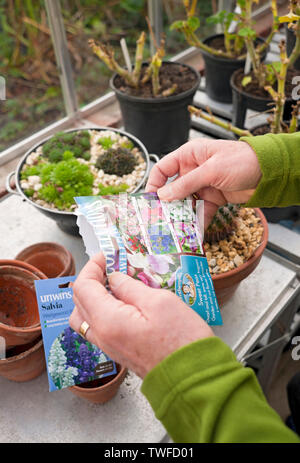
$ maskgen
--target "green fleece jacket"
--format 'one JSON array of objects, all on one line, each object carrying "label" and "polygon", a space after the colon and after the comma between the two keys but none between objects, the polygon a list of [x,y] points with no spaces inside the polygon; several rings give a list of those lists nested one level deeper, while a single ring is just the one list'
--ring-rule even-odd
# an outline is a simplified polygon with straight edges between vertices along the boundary
[{"label": "green fleece jacket", "polygon": [[[152,406],[156,416],[162,423],[174,441],[184,443],[215,443],[219,442],[236,443],[260,442],[300,443],[298,436],[287,428],[275,411],[269,406],[253,371],[249,368],[243,367],[237,360],[231,349],[218,336],[197,341],[181,348],[166,358],[147,374],[142,385],[142,391]],[[289,135],[268,135],[253,137],[244,137],[240,139],[251,145],[257,155],[263,175],[257,188],[247,205],[253,207],[266,207],[295,205],[300,204],[300,133]]]}]

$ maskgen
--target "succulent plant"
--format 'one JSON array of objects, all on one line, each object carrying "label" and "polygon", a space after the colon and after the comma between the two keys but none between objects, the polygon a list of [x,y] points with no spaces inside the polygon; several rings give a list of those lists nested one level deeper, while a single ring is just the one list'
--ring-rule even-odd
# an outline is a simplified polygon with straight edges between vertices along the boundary
[{"label": "succulent plant", "polygon": [[97,160],[95,165],[98,169],[102,169],[106,174],[121,176],[129,174],[133,171],[137,163],[136,158],[130,150],[126,148],[119,148],[115,149],[109,148],[105,153],[100,155]]},{"label": "succulent plant", "polygon": [[72,132],[60,132],[55,135],[43,145],[43,155],[51,162],[59,162],[63,160],[63,156],[66,151],[73,153],[76,158],[82,158],[86,160],[90,160],[90,136],[89,131],[84,131]]},{"label": "succulent plant", "polygon": [[232,204],[228,204],[219,208],[212,221],[208,227],[205,232],[204,241],[209,243],[218,242],[229,237],[233,232],[235,228],[235,219],[238,215],[240,207],[239,205]]}]

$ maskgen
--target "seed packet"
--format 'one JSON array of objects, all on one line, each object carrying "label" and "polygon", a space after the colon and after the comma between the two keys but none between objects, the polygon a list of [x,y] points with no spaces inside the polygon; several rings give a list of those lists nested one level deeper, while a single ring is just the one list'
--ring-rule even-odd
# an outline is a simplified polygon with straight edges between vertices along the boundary
[{"label": "seed packet", "polygon": [[69,318],[74,308],[74,303],[72,298],[73,292],[68,283],[75,281],[76,276],[72,276],[42,280],[36,280],[35,285],[39,311],[49,384],[49,391],[60,390],[60,389],[96,379],[112,375],[117,372],[115,363],[100,349],[86,340],[69,326]]},{"label": "seed packet", "polygon": [[[176,294],[211,325],[222,325],[222,320],[209,269],[203,248],[203,201],[199,201],[195,204],[191,199],[168,203],[161,201],[155,193],[129,194],[124,193],[117,196],[94,197],[76,197],[77,209],[77,224],[85,245],[87,254],[91,257],[102,250],[106,258],[106,274],[117,271],[125,273],[143,282],[150,287],[168,289]],[[115,222],[110,221],[114,216]]]}]

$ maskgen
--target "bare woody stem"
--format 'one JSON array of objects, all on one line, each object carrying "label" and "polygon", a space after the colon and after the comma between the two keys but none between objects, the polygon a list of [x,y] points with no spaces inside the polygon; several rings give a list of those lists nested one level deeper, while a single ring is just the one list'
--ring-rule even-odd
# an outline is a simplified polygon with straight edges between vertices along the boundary
[{"label": "bare woody stem", "polygon": [[186,10],[187,17],[192,17],[194,16],[196,12],[197,0],[191,0],[191,3],[190,0],[183,0],[183,3]]},{"label": "bare woody stem", "polygon": [[271,3],[271,8],[273,19],[272,29],[271,29],[270,33],[266,39],[264,43],[257,48],[257,53],[261,55],[267,48],[270,44],[276,32],[278,32],[279,27],[278,14],[277,4],[277,0],[272,0]]},{"label": "bare woody stem", "polygon": [[162,61],[160,57],[159,52],[155,52],[157,53],[153,56],[151,63],[152,73],[152,87],[154,96],[156,96],[159,94],[160,90],[159,71],[161,67],[162,63]]},{"label": "bare woody stem", "polygon": [[89,44],[96,55],[107,65],[109,69],[115,72],[121,76],[129,85],[133,87],[137,87],[138,83],[133,76],[129,71],[123,68],[115,61],[114,57],[114,53],[112,49],[103,45],[96,45],[93,39],[89,40]]},{"label": "bare woody stem", "polygon": [[190,45],[203,50],[207,52],[212,55],[217,56],[229,58],[233,58],[234,57],[233,53],[230,53],[219,50],[217,50],[205,44],[200,40],[198,38],[194,32],[192,31],[187,27],[184,27],[181,29],[184,34],[186,39],[189,44]]},{"label": "bare woody stem", "polygon": [[298,118],[300,107],[300,102],[298,101],[296,105],[293,106],[293,111],[292,111],[290,123],[288,131],[289,133],[293,133],[297,132],[298,128]]},{"label": "bare woody stem", "polygon": [[[249,36],[245,36],[245,41],[248,53],[249,53],[252,64],[254,74],[259,82],[259,87],[264,87],[266,78],[264,70],[261,64],[260,54],[255,47],[254,39]],[[244,7],[241,7],[245,26],[251,28],[252,24],[252,0],[245,0],[245,4]]]},{"label": "bare woody stem", "polygon": [[283,116],[284,106],[286,100],[285,91],[285,87],[287,75],[289,64],[289,60],[287,56],[285,42],[283,41],[279,44],[280,50],[280,60],[281,62],[280,71],[277,75],[277,92],[270,86],[266,86],[265,89],[269,92],[273,99],[276,104],[274,112],[274,118],[271,124],[271,129],[272,133],[281,133],[282,131]]},{"label": "bare woody stem", "polygon": [[248,130],[244,130],[236,127],[231,124],[230,122],[226,122],[222,121],[211,114],[207,114],[205,113],[200,109],[196,108],[193,106],[188,106],[188,109],[191,114],[200,117],[205,120],[214,124],[229,131],[230,131],[240,137],[245,136],[254,136]]},{"label": "bare woody stem", "polygon": [[141,71],[143,60],[144,47],[145,43],[146,35],[144,31],[140,34],[140,35],[136,43],[135,65],[133,72],[133,77],[137,84],[139,82]]}]

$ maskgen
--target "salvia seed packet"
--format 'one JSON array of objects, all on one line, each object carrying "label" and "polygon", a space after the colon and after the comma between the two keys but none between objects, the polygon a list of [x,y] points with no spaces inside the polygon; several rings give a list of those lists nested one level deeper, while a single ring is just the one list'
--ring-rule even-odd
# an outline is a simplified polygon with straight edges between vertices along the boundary
[{"label": "salvia seed packet", "polygon": [[164,202],[159,200],[158,195],[154,193],[128,194],[125,193],[111,196],[76,197],[77,209],[77,224],[88,254],[90,258],[102,250],[106,258],[106,268],[107,274],[116,271],[126,273],[153,288],[162,288],[170,290],[177,294],[184,302],[194,310],[210,325],[222,325],[222,320],[211,277],[206,257],[202,247],[204,230],[203,223],[203,201],[187,199],[182,201]]},{"label": "salvia seed packet", "polygon": [[115,362],[114,362],[100,349],[86,340],[69,326],[69,318],[74,308],[73,295],[72,287],[68,284],[75,281],[76,276],[67,277],[55,278],[35,281],[35,286],[38,305],[46,361],[49,385],[49,391],[59,390],[63,388],[90,381],[117,373]]}]

